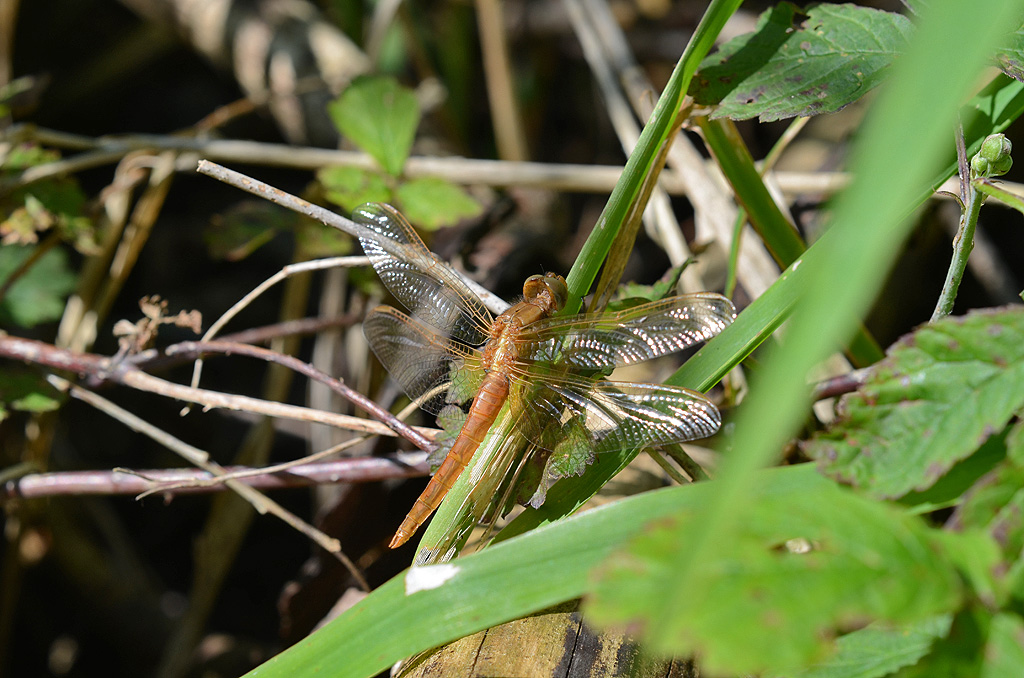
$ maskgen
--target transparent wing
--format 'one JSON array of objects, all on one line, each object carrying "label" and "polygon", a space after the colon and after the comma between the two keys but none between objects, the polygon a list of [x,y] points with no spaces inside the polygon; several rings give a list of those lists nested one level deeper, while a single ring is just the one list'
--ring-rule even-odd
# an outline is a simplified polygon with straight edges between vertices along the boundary
[{"label": "transparent wing", "polygon": [[364,321],[363,329],[369,345],[382,364],[410,398],[415,399],[436,390],[421,406],[425,410],[436,415],[449,404],[462,402],[476,394],[483,373],[479,366],[478,352],[438,335],[422,323],[390,307],[382,306],[371,311]]},{"label": "transparent wing", "polygon": [[513,406],[521,415],[518,430],[529,440],[544,449],[551,450],[568,436],[585,436],[596,453],[633,447],[653,446],[684,442],[710,436],[718,430],[721,420],[718,410],[704,395],[688,389],[668,385],[599,381],[571,376],[538,378],[517,372],[513,377]]},{"label": "transparent wing", "polygon": [[642,305],[619,312],[591,317],[585,316],[556,317],[538,321],[526,327],[519,335],[519,355],[522,360],[563,364],[579,369],[601,369],[629,365],[678,351],[715,336],[735,319],[735,307],[726,297],[711,293],[699,293],[674,297]]},{"label": "transparent wing", "polygon": [[404,257],[400,258],[385,250],[378,241],[360,237],[360,243],[382,281],[391,292],[414,316],[435,327],[443,333],[471,345],[481,345],[486,339],[493,318],[482,302],[443,261],[430,252],[405,218],[392,207],[380,204],[365,204],[353,212],[353,219],[378,234],[403,246]]}]

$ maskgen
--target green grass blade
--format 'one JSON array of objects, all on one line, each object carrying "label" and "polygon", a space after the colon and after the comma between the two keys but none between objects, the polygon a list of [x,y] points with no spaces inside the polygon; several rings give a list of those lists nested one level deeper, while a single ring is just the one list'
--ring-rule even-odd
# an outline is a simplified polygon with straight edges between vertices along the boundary
[{"label": "green grass blade", "polygon": [[567,277],[570,296],[564,313],[578,313],[582,297],[588,294],[618,230],[624,223],[657,156],[659,148],[671,130],[675,113],[680,107],[693,75],[725,23],[741,4],[741,0],[713,0],[709,6],[674,70],[619,179],[605,207]]},{"label": "green grass blade", "polygon": [[[330,675],[334,678],[372,676],[403,658],[491,626],[514,619],[579,596],[587,590],[590,570],[635,536],[637,525],[675,515],[706,503],[714,491],[714,482],[647,493],[592,511],[450,563],[411,569],[379,588],[354,607],[318,631],[250,673],[250,677]],[[773,495],[814,491],[829,486],[809,465],[765,471],[760,489]],[[437,582],[437,587],[406,594],[410,581]]]}]

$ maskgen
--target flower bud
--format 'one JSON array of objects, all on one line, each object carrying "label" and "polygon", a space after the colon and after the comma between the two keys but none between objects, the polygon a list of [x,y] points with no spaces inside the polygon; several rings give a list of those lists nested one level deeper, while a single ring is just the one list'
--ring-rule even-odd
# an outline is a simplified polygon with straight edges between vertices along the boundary
[{"label": "flower bud", "polygon": [[1006,173],[1012,165],[1012,159],[1010,155],[1012,148],[1011,142],[1002,134],[994,134],[987,137],[983,142],[980,150],[971,160],[972,174],[976,177],[989,177],[998,176]]}]

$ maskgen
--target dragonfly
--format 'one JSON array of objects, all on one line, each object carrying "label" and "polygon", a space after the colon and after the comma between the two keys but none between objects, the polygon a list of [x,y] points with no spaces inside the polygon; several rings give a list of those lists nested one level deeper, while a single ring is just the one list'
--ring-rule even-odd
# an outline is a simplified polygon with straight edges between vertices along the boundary
[{"label": "dragonfly", "polygon": [[[412,400],[422,400],[421,408],[436,415],[459,400],[455,390],[475,392],[461,428],[446,456],[388,545],[395,549],[410,539],[436,508],[471,459],[504,405],[510,408],[516,434],[543,450],[553,451],[567,435],[584,440],[593,453],[680,443],[710,436],[718,430],[722,420],[716,406],[699,392],[673,385],[608,381],[599,376],[614,369],[676,352],[714,337],[736,317],[734,305],[720,294],[699,293],[676,296],[601,315],[554,315],[564,307],[568,296],[566,281],[555,273],[531,276],[524,284],[523,299],[495,317],[456,272],[426,247],[407,220],[390,205],[367,203],[352,213],[355,221],[376,233],[359,241],[382,282],[411,315],[385,305],[368,312],[363,324],[364,334],[376,357]],[[449,389],[454,375],[461,375],[461,389]]]}]

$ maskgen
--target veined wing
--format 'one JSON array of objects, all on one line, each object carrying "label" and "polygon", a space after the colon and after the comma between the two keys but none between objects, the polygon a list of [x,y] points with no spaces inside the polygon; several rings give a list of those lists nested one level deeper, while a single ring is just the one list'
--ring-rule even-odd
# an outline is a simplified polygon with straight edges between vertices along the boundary
[{"label": "veined wing", "polygon": [[[370,346],[382,364],[413,400],[436,390],[420,407],[436,416],[448,403],[461,402],[466,394],[473,395],[478,388],[483,371],[471,369],[479,364],[479,353],[435,333],[422,323],[391,307],[384,306],[373,309],[367,316],[363,325],[364,333]],[[456,391],[450,392],[446,385],[454,380]]]},{"label": "veined wing", "polygon": [[487,338],[492,316],[481,301],[446,264],[428,249],[405,218],[392,207],[381,204],[366,204],[353,211],[353,219],[385,238],[403,245],[408,256],[400,258],[385,250],[376,240],[360,237],[360,243],[382,281],[397,299],[416,317],[439,329],[442,333],[474,346],[482,344]]},{"label": "veined wing", "polygon": [[551,450],[566,437],[583,436],[595,452],[684,442],[710,436],[718,430],[722,420],[718,410],[704,395],[686,388],[657,384],[596,381],[567,375],[562,377],[545,377],[527,376],[517,370],[512,379],[516,386],[511,397],[515,411],[522,413],[517,430],[541,448]]},{"label": "veined wing", "polygon": [[541,361],[583,369],[601,369],[629,365],[678,351],[715,336],[735,319],[735,307],[726,297],[712,293],[698,293],[664,299],[615,313],[593,316],[576,316],[548,318],[529,325],[519,333],[519,356],[524,362]]}]

